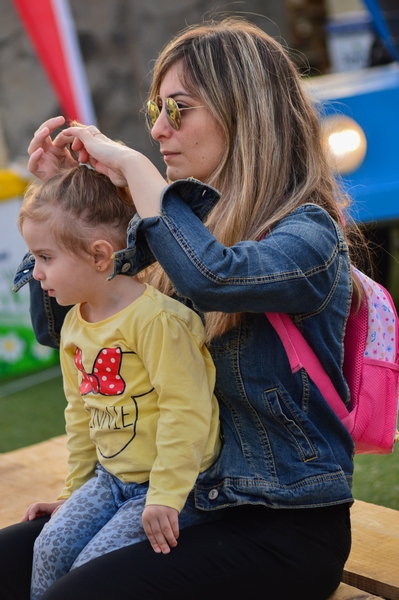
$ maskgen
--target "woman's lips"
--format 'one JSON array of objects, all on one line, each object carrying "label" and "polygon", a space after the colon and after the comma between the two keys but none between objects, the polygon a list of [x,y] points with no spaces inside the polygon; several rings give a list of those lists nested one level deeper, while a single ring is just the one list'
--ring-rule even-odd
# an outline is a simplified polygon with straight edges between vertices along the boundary
[{"label": "woman's lips", "polygon": [[179,153],[177,152],[162,152],[164,161],[167,162],[175,157],[179,155]]}]

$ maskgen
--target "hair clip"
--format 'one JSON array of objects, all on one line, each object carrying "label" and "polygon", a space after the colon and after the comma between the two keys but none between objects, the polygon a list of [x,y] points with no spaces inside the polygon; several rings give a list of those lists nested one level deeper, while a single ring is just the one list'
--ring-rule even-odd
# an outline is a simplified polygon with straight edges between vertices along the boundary
[{"label": "hair clip", "polygon": [[88,163],[85,163],[79,162],[79,166],[83,166],[90,170],[95,171],[96,171],[96,169]]}]

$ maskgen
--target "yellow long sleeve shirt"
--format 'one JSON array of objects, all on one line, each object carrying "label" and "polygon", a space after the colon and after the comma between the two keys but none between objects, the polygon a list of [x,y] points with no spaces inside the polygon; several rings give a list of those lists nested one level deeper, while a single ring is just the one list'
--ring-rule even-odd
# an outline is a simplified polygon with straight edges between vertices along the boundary
[{"label": "yellow long sleeve shirt", "polygon": [[181,510],[199,473],[208,468],[217,457],[220,447],[218,403],[213,393],[215,381],[215,367],[204,342],[204,330],[200,317],[177,301],[162,294],[150,286],[146,286],[146,292],[124,310],[101,322],[89,323],[82,319],[79,306],[72,308],[67,315],[61,333],[60,355],[66,396],[68,403],[65,413],[69,455],[67,480],[59,498],[68,498],[71,493],[94,475],[95,465],[99,461],[105,469],[125,483],[150,481],[146,504],[160,504]]}]

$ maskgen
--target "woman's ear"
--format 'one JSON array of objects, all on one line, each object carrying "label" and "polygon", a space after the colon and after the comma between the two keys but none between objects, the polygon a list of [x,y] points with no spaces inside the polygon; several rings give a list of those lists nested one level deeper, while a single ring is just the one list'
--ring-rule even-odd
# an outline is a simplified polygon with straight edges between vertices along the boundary
[{"label": "woman's ear", "polygon": [[92,258],[94,266],[97,270],[102,272],[106,271],[109,267],[112,260],[112,255],[114,254],[114,250],[112,246],[108,241],[104,240],[97,240],[91,244],[90,249],[90,254]]}]

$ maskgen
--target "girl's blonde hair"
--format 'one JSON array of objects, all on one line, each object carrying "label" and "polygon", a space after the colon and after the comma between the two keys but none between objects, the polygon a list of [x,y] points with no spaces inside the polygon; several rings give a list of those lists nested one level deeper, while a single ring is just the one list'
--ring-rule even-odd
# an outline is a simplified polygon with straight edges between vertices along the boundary
[{"label": "girl's blonde hair", "polygon": [[[348,205],[348,200],[339,187],[328,163],[322,146],[319,116],[310,100],[306,95],[297,71],[284,47],[256,26],[242,19],[229,18],[224,20],[187,28],[173,39],[162,51],[154,67],[149,99],[156,99],[167,70],[178,62],[182,64],[183,84],[191,94],[205,104],[214,117],[226,139],[226,148],[219,165],[206,183],[213,185],[222,193],[221,199],[208,217],[206,225],[222,244],[229,246],[243,240],[257,240],[291,212],[305,203],[312,202],[324,208],[336,222],[342,223],[342,210]],[[206,315],[207,339],[220,335],[239,322],[241,314],[210,313]],[[151,277],[165,293],[171,293],[171,284],[159,266],[151,272]]]},{"label": "girl's blonde hair", "polygon": [[56,237],[60,246],[71,253],[82,255],[89,253],[90,243],[96,239],[105,239],[111,243],[115,251],[125,248],[128,224],[136,211],[129,189],[116,187],[109,178],[82,165],[59,173],[46,182],[30,184],[25,192],[24,199],[19,215],[18,224],[21,232],[26,219],[42,224],[46,223]]}]

